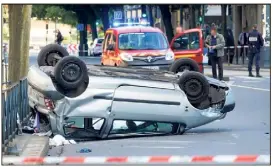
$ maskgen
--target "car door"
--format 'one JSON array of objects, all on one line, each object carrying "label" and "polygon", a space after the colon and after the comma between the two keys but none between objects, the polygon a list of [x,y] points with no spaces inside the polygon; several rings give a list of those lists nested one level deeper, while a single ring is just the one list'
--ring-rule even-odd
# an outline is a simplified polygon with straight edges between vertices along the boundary
[{"label": "car door", "polygon": [[113,66],[117,66],[118,63],[116,62],[118,61],[117,56],[115,53],[116,53],[115,51],[117,46],[116,45],[116,38],[114,33],[111,33],[110,37],[109,38],[109,44],[113,45],[113,50],[108,50],[108,54],[110,59],[109,65]]},{"label": "car door", "polygon": [[118,87],[115,91],[111,111],[111,117],[115,120],[128,120],[147,121],[170,122],[178,122],[181,120],[183,111],[184,104],[180,103],[183,101],[186,101],[186,97],[181,96],[181,92],[170,89],[166,89],[147,87],[133,86],[127,85]]},{"label": "car door", "polygon": [[204,49],[203,42],[203,35],[201,29],[191,29],[189,30],[183,31],[183,32],[176,35],[172,40],[170,44],[170,46],[173,51],[175,55],[175,59],[186,58],[190,58],[197,62],[201,71],[203,71],[203,66],[204,62],[202,62],[206,59],[203,59],[203,47]]}]

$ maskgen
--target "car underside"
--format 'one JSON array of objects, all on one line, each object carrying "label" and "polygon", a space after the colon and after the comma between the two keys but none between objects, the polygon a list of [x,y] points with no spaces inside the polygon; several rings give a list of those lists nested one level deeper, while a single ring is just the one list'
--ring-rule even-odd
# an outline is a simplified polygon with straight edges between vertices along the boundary
[{"label": "car underside", "polygon": [[[31,67],[28,74],[29,88],[29,104],[39,112],[47,115],[53,133],[62,135],[73,138],[103,138],[124,136],[131,135],[150,135],[171,133],[172,134],[183,134],[186,130],[206,124],[218,119],[223,119],[227,113],[234,109],[235,103],[231,89],[225,83],[205,76],[199,72],[191,71],[185,71],[177,73],[165,71],[161,71],[146,69],[141,69],[134,67],[129,68],[85,65],[79,58],[72,56],[62,56],[57,63],[51,64],[41,64]],[[78,118],[82,119],[81,124],[76,124]]]}]

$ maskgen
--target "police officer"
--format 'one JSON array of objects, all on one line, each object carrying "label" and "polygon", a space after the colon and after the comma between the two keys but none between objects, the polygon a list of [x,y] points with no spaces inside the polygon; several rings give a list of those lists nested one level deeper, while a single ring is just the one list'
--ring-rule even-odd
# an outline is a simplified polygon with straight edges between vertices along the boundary
[{"label": "police officer", "polygon": [[253,29],[249,34],[248,38],[249,50],[249,61],[248,65],[249,77],[254,77],[252,73],[252,68],[254,56],[255,58],[256,64],[255,62],[256,68],[256,77],[262,77],[259,72],[260,68],[259,64],[260,60],[260,50],[263,45],[264,45],[264,41],[261,34],[258,32],[257,28],[257,24],[255,24],[254,26],[253,24]]}]

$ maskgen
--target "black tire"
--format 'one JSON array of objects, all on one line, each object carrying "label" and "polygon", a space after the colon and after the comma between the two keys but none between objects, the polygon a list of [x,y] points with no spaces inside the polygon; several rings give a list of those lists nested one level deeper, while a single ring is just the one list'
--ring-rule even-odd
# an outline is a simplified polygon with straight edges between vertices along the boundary
[{"label": "black tire", "polygon": [[193,60],[188,58],[183,58],[179,59],[173,62],[173,63],[170,68],[170,71],[175,73],[182,72],[186,69],[186,70],[191,71],[193,71],[200,72],[198,64]]},{"label": "black tire", "polygon": [[90,82],[86,80],[90,79],[88,78],[87,68],[84,62],[78,58],[73,56],[67,56],[69,57],[65,57],[59,61],[56,65],[54,69],[54,76],[57,83],[58,84],[63,88],[67,90],[71,89],[75,89],[82,85],[82,83],[86,82]]},{"label": "black tire", "polygon": [[53,58],[54,54],[56,54],[60,57],[62,58],[69,55],[69,54],[65,48],[58,44],[49,44],[42,48],[38,55],[37,62],[39,66],[53,66],[59,61]]},{"label": "black tire", "polygon": [[187,96],[188,99],[191,104],[197,104],[202,102],[208,98],[209,94],[209,83],[207,79],[206,79],[204,75],[198,72],[190,71],[185,71],[180,77],[178,81],[179,87],[184,91]]}]

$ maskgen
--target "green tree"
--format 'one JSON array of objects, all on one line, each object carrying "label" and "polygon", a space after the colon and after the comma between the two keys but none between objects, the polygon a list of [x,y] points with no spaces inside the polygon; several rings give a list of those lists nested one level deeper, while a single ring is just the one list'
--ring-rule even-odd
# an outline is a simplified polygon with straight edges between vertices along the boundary
[{"label": "green tree", "polygon": [[73,25],[71,26],[76,26],[78,19],[77,21],[77,16],[75,12],[71,10],[66,10],[64,7],[64,5],[42,5],[38,4],[40,5],[33,5],[32,16],[33,17],[37,17],[37,18],[42,20],[46,19],[55,21],[56,20],[59,18],[60,18],[59,22],[66,24]]}]

